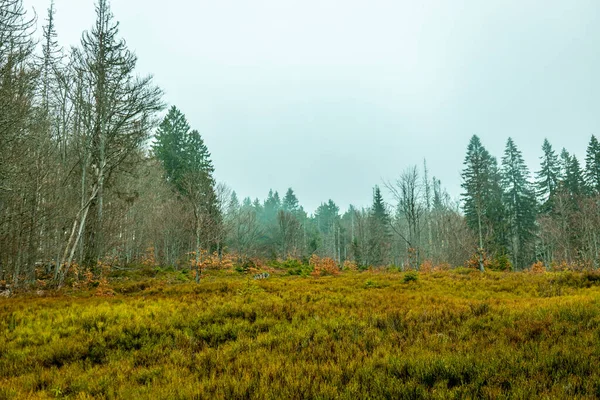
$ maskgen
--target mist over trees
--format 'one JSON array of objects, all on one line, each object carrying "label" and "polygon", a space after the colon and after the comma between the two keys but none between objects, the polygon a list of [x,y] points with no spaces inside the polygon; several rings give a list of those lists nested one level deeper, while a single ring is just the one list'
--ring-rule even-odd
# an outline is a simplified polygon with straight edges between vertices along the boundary
[{"label": "mist over trees", "polygon": [[199,130],[191,129],[183,112],[173,105],[166,113],[161,91],[149,76],[141,76],[136,68],[137,56],[126,46],[107,0],[97,1],[96,20],[76,48],[61,49],[54,21],[55,9],[51,1],[39,39],[35,20],[24,10],[21,0],[0,0],[0,239],[0,280],[21,284],[34,281],[41,270],[61,285],[69,271],[96,271],[104,265],[133,266],[150,262],[182,268],[195,268],[197,281],[207,260],[231,258],[241,266],[264,260],[307,260],[313,255],[332,259],[341,268],[395,266],[404,269],[462,266],[475,263],[478,269],[526,269],[539,260],[547,267],[564,264],[597,269],[599,260],[600,222],[600,142],[592,135],[583,164],[564,148],[559,154],[546,139],[541,148],[540,164],[533,179],[516,142],[509,138],[499,163],[476,135],[468,144],[463,168],[461,201],[456,201],[444,190],[441,182],[430,174],[426,164],[389,172],[398,178],[373,187],[372,205],[341,207],[330,198],[309,215],[292,188],[272,188],[263,199],[242,198],[225,184],[216,182],[210,153]]}]

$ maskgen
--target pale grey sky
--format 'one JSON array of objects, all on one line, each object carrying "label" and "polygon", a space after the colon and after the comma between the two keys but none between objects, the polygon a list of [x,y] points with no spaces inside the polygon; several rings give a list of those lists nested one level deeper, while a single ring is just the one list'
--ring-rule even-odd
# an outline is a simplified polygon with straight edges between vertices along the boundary
[{"label": "pale grey sky", "polygon": [[[512,135],[532,169],[537,169],[543,139],[547,136],[557,151],[564,147],[582,157],[591,134],[600,135],[600,2],[596,0],[445,0],[428,1],[398,0],[201,0],[112,0],[114,17],[121,22],[121,34],[139,57],[139,72],[154,74],[156,83],[166,92],[165,100],[183,110],[192,126],[201,132],[212,154],[218,180],[225,182],[242,196],[265,198],[270,187],[283,194],[291,185],[309,212],[331,197],[343,210],[351,203],[362,207],[371,204],[372,186],[397,177],[405,168],[427,158],[431,174],[441,179],[454,198],[460,195],[460,172],[470,136],[478,134],[489,151],[501,159],[506,139]],[[62,45],[76,45],[83,31],[94,23],[93,0],[56,0],[58,37]],[[38,10],[40,27],[50,0],[24,0],[24,6]]]}]

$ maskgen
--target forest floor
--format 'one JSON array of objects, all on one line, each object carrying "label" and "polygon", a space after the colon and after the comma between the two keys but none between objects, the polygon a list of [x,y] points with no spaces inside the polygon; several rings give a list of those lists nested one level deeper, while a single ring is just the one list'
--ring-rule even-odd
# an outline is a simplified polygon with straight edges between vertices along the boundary
[{"label": "forest floor", "polygon": [[117,274],[97,287],[34,292],[0,300],[0,399],[45,398],[259,399],[478,398],[598,398],[600,394],[600,275],[589,273],[483,273],[460,269],[454,271],[423,274],[394,272],[347,272],[335,277],[304,277],[276,275],[260,281],[239,273],[209,272],[198,285],[189,281],[189,275],[178,272],[156,272],[151,275]]}]

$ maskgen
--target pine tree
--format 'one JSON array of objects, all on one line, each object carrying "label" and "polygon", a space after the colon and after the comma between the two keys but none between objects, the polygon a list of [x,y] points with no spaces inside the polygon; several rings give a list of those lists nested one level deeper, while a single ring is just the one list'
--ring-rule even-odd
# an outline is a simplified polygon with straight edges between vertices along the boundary
[{"label": "pine tree", "polygon": [[541,168],[536,174],[536,182],[535,186],[537,190],[537,196],[542,207],[542,210],[547,212],[551,210],[554,197],[558,189],[560,177],[560,163],[559,159],[548,140],[545,139],[542,147],[543,155],[541,158]]},{"label": "pine tree", "polygon": [[389,216],[387,211],[385,205],[379,186],[375,186],[374,191],[373,199],[373,203],[371,211],[374,218],[382,224],[382,226],[389,224]]},{"label": "pine tree", "polygon": [[488,204],[488,208],[486,211],[486,217],[490,231],[489,235],[490,247],[495,254],[500,254],[505,253],[509,240],[508,225],[506,217],[506,211],[504,201],[504,192],[502,186],[502,174],[496,158],[492,157],[490,164],[490,188]]},{"label": "pine tree", "polygon": [[240,204],[236,191],[232,191],[231,195],[230,196],[228,207],[228,214],[233,215],[237,213],[241,207]]},{"label": "pine tree", "polygon": [[462,173],[463,182],[461,186],[465,191],[462,195],[466,221],[470,228],[477,232],[479,243],[479,269],[484,272],[483,257],[486,247],[497,245],[501,240],[502,230],[500,224],[502,217],[501,189],[499,185],[499,175],[496,161],[483,146],[478,136],[474,135],[471,139],[467,149],[467,153],[464,163],[465,168]]},{"label": "pine tree", "polygon": [[444,202],[444,195],[442,191],[441,182],[441,180],[440,180],[435,177],[433,179],[433,211],[437,211],[445,209]]},{"label": "pine tree", "polygon": [[281,207],[280,197],[277,191],[274,192],[272,189],[270,189],[267,198],[264,203],[263,214],[264,221],[263,222],[268,225],[276,222],[277,213]]},{"label": "pine tree", "polygon": [[379,187],[375,185],[373,197],[373,203],[370,212],[369,226],[370,230],[368,259],[369,263],[376,266],[380,266],[384,264],[387,258],[390,245],[390,218],[385,206],[384,200]]},{"label": "pine tree", "polygon": [[504,156],[502,160],[502,182],[504,206],[509,235],[509,245],[513,258],[513,264],[518,267],[523,267],[532,260],[532,246],[535,235],[536,209],[535,193],[528,180],[529,172],[521,153],[511,138],[509,138],[506,145]]},{"label": "pine tree", "polygon": [[176,107],[172,107],[160,125],[156,137],[156,141],[153,147],[154,154],[164,167],[166,178],[174,187],[191,205],[194,216],[196,247],[195,245],[196,261],[196,282],[200,279],[200,267],[202,250],[210,250],[217,240],[223,221],[215,190],[214,169],[208,149],[198,131],[190,128],[184,115]]},{"label": "pine tree", "polygon": [[564,147],[561,151],[559,162],[559,186],[564,186],[564,183],[566,179],[567,171],[568,168],[571,160],[571,156],[568,151]]},{"label": "pine tree", "polygon": [[155,135],[155,142],[153,146],[153,151],[156,158],[160,161],[164,168],[167,180],[176,187],[178,191],[183,192],[182,179],[186,172],[186,141],[190,133],[190,127],[183,113],[174,106],[172,106],[166,116],[160,124]]},{"label": "pine tree", "polygon": [[567,155],[568,159],[566,159],[565,174],[563,184],[565,190],[570,196],[573,201],[575,201],[581,196],[585,193],[585,183],[582,170],[579,161],[575,155]]},{"label": "pine tree", "polygon": [[323,203],[319,206],[315,212],[315,217],[317,224],[319,230],[324,233],[328,233],[339,221],[339,208],[331,198],[327,203]]},{"label": "pine tree", "polygon": [[584,176],[587,187],[591,193],[596,194],[600,194],[600,144],[597,139],[593,134],[588,146],[586,154],[586,159],[585,176]]},{"label": "pine tree", "polygon": [[292,188],[289,188],[287,191],[285,196],[283,200],[282,206],[284,211],[294,213],[298,211],[299,209],[299,202]]},{"label": "pine tree", "polygon": [[338,260],[340,253],[339,241],[340,233],[340,221],[339,208],[331,198],[327,203],[322,203],[315,212],[315,221],[317,225],[316,227],[320,237],[320,243],[318,247],[324,255]]}]

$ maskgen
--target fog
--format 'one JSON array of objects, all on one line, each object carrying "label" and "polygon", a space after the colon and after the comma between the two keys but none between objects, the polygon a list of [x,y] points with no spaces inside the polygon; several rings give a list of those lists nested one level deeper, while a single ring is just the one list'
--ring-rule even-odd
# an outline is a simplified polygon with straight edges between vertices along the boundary
[{"label": "fog", "polygon": [[[382,1],[264,0],[256,1],[112,0],[112,9],[121,26],[121,34],[139,57],[139,71],[154,74],[156,83],[166,92],[165,101],[183,110],[193,128],[200,130],[212,154],[218,180],[225,182],[242,196],[265,197],[270,187],[282,193],[291,186],[308,212],[330,197],[344,208],[350,204],[369,206],[374,185],[396,177],[407,167],[427,159],[431,175],[440,178],[454,198],[460,195],[460,173],[468,140],[476,133],[490,151],[500,159],[507,137],[513,137],[533,171],[537,168],[543,140],[546,136],[558,152],[563,146],[581,158],[591,134],[600,134],[598,112],[600,104],[600,46],[600,4],[596,1]],[[58,40],[66,47],[77,44],[82,31],[94,25],[93,1],[56,0]],[[23,5],[38,12],[40,31],[48,0],[25,0]]]}]

